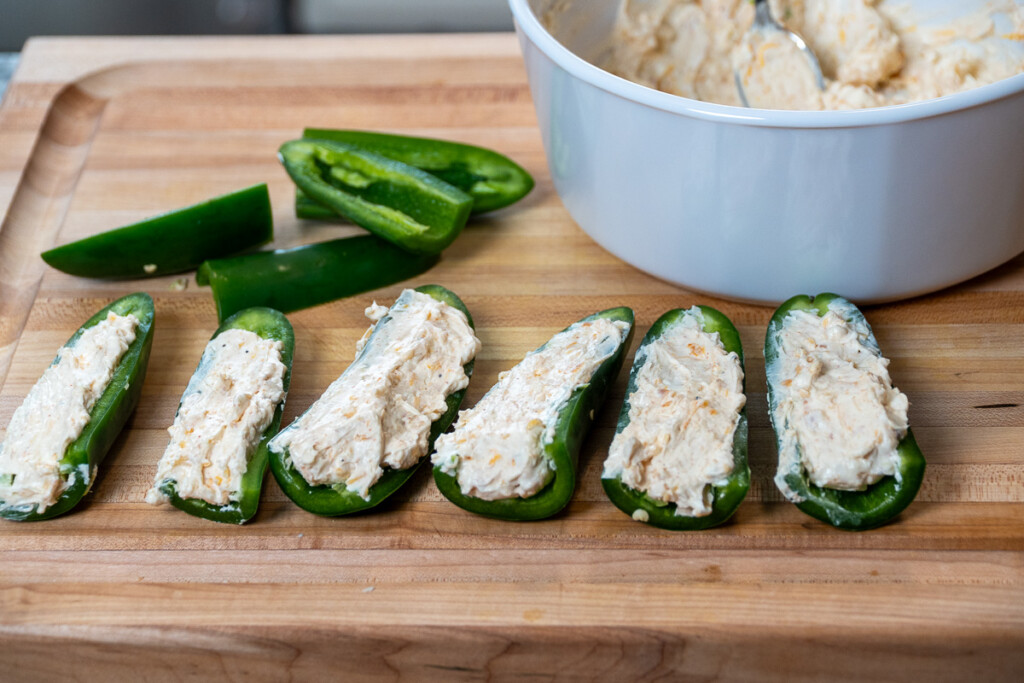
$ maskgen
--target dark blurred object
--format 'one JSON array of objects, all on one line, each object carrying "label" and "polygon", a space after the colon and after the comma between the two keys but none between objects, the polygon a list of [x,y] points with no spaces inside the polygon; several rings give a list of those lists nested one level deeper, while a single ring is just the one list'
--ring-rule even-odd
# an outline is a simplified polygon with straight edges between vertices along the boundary
[{"label": "dark blurred object", "polygon": [[291,0],[291,19],[297,33],[369,33],[424,32],[506,31],[513,31],[513,19],[506,0]]},{"label": "dark blurred object", "polygon": [[289,32],[289,0],[0,0],[0,51],[19,51],[29,37],[37,35],[162,35],[185,34],[260,34]]},{"label": "dark blurred object", "polygon": [[467,31],[510,31],[514,27],[506,0],[0,0],[0,52],[19,51],[30,36],[77,35],[145,35],[327,33],[454,32]]}]

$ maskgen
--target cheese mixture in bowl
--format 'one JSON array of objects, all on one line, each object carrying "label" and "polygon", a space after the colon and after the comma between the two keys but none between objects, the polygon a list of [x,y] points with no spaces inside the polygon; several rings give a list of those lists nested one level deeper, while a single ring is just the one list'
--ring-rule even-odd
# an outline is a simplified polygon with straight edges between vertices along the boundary
[{"label": "cheese mixture in bowl", "polygon": [[0,446],[0,503],[5,507],[36,505],[38,514],[53,506],[69,483],[61,476],[60,463],[69,445],[77,439],[88,424],[93,406],[104,392],[121,358],[135,339],[139,320],[132,314],[123,316],[110,312],[105,319],[85,330],[72,345],[61,348],[56,360],[42,375],[12,417],[5,440]]},{"label": "cheese mixture in bowl", "polygon": [[627,322],[596,318],[574,324],[553,337],[543,346],[527,355],[519,364],[499,376],[499,380],[472,409],[461,412],[454,431],[438,437],[432,463],[443,472],[456,478],[462,494],[485,500],[531,497],[543,489],[553,476],[552,466],[544,452],[544,446],[553,440],[560,411],[578,387],[588,382],[600,365],[614,354],[631,329]]},{"label": "cheese mixture in bowl", "polygon": [[743,389],[743,370],[737,353],[725,351],[718,334],[703,331],[701,309],[693,308],[678,322],[668,327],[662,335],[642,348],[635,362],[643,364],[634,379],[635,390],[627,396],[629,424],[613,438],[602,474],[603,479],[621,478],[623,483],[657,501],[674,504],[676,516],[705,517],[712,512],[713,497],[712,486],[723,484],[734,471],[734,437],[745,400]]},{"label": "cheese mixture in bowl", "polygon": [[172,426],[168,430],[171,439],[159,462],[153,488],[147,492],[146,501],[153,504],[166,503],[167,497],[160,487],[167,481],[173,481],[175,492],[181,499],[198,499],[214,505],[224,506],[237,501],[241,494],[242,480],[252,455],[285,395],[284,380],[288,368],[282,361],[283,344],[279,341],[266,339],[251,331],[242,329],[226,329],[208,342],[198,368],[186,388]]},{"label": "cheese mixture in bowl", "polygon": [[[887,0],[770,0],[773,14],[784,26],[802,36],[819,59],[827,83],[824,93],[809,84],[807,63],[787,41],[748,32],[754,15],[753,3],[743,0],[623,0],[608,49],[594,63],[636,83],[688,98],[737,106],[741,104],[734,80],[734,68],[743,76],[748,98],[765,108],[807,110],[868,108],[919,101],[956,93],[1024,72],[1024,7],[1012,0],[994,0],[974,14],[940,26],[928,25],[902,2]],[[1001,24],[992,18],[998,13]]]},{"label": "cheese mixture in bowl", "polygon": [[356,360],[302,416],[270,442],[270,450],[283,455],[310,485],[340,486],[369,501],[370,489],[384,473],[384,468],[402,470],[414,466],[427,451],[431,424],[447,410],[446,397],[468,386],[469,378],[464,368],[477,354],[481,346],[463,312],[424,293],[405,289],[390,309],[374,304],[365,313],[374,323],[358,343]]},{"label": "cheese mixture in bowl", "polygon": [[773,421],[779,433],[780,448],[776,483],[787,498],[795,502],[802,500],[784,481],[788,473],[803,469],[811,483],[819,487],[848,491],[861,490],[887,476],[896,474],[899,463],[898,447],[908,428],[908,398],[893,386],[887,368],[889,363],[871,340],[870,331],[863,319],[851,315],[839,302],[833,302],[824,316],[801,310],[790,311],[778,332],[779,356],[767,369],[777,397]]}]

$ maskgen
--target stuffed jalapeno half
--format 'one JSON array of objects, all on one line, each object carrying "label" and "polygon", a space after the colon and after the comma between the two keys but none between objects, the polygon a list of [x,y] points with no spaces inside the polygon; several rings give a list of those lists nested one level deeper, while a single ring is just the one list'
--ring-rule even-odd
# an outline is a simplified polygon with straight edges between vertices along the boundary
[{"label": "stuffed jalapeno half", "polygon": [[908,398],[893,385],[888,370],[889,361],[883,357],[870,327],[856,306],[838,295],[825,293],[812,297],[797,295],[779,306],[769,324],[764,347],[770,416],[777,439],[779,459],[775,482],[785,497],[809,515],[842,529],[865,530],[885,524],[909,505],[920,487],[926,463],[908,426]]},{"label": "stuffed jalapeno half", "polygon": [[376,507],[410,478],[437,438],[452,422],[464,396],[480,346],[467,308],[455,294],[439,285],[430,285],[404,290],[389,309],[374,303],[365,312],[373,323],[358,343],[355,360],[312,406],[270,442],[272,471],[284,492],[304,510],[326,516],[340,516]]},{"label": "stuffed jalapeno half", "polygon": [[561,331],[507,372],[473,408],[460,414],[455,430],[439,437],[433,459],[435,481],[443,494],[458,506],[475,513],[499,519],[525,521],[549,518],[567,505],[575,489],[579,449],[622,364],[633,333],[634,321],[632,309],[621,307],[593,314]]},{"label": "stuffed jalapeno half", "polygon": [[14,413],[0,448],[0,517],[17,521],[32,521],[52,518],[71,510],[91,488],[99,465],[124,426],[139,399],[149,359],[155,313],[152,298],[147,294],[139,292],[118,299],[95,314],[69,339]]},{"label": "stuffed jalapeno half", "polygon": [[198,366],[183,395],[169,433],[169,442],[159,462],[153,485],[145,499],[152,504],[167,502],[190,514],[217,522],[243,524],[256,513],[268,461],[267,443],[277,433],[289,385],[294,346],[293,329],[286,317],[275,309],[250,307],[227,318],[206,345]]},{"label": "stuffed jalapeno half", "polygon": [[669,311],[654,323],[637,350],[616,431],[603,469],[602,484],[612,502],[635,520],[668,530],[702,530],[722,523],[733,514],[749,490],[750,473],[747,461],[747,421],[745,411],[743,352],[738,332],[726,316],[706,305]]}]

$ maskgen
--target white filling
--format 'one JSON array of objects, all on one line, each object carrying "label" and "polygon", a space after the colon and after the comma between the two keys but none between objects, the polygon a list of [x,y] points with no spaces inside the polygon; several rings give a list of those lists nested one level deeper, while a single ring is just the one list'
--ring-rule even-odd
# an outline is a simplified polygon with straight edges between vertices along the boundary
[{"label": "white filling", "polygon": [[733,51],[732,62],[742,79],[744,92],[751,107],[764,108],[821,109],[821,94],[812,68],[805,54],[790,40],[778,31],[769,29],[750,32],[739,46]]},{"label": "white filling", "polygon": [[[740,105],[733,74],[735,68],[743,77],[748,100],[757,107],[784,109],[846,109],[885,106],[935,98],[1000,80],[1024,71],[1024,8],[1012,0],[995,0],[982,4],[978,11],[941,26],[926,26],[901,3],[881,0],[770,0],[774,14],[785,26],[801,35],[819,58],[827,84],[824,93],[811,86],[809,65],[779,34],[747,36],[754,16],[753,3],[742,0],[624,0],[609,49],[597,64],[622,77],[670,93],[710,102]],[[1000,31],[993,17],[998,14],[1010,32]]]},{"label": "white filling", "polygon": [[446,398],[469,385],[464,366],[474,358],[481,346],[462,311],[415,290],[404,290],[390,310],[374,304],[365,312],[374,323],[357,345],[357,357],[352,364],[301,417],[271,441],[270,449],[279,454],[287,451],[289,460],[310,485],[340,485],[368,500],[370,487],[380,479],[386,467],[399,470],[413,466],[427,451],[431,423],[447,411]]},{"label": "white filling", "polygon": [[887,369],[888,361],[869,340],[869,330],[864,322],[848,323],[845,319],[850,312],[841,304],[833,302],[825,316],[803,311],[793,311],[784,320],[778,335],[779,357],[768,369],[777,396],[773,422],[782,434],[776,483],[788,499],[799,502],[800,498],[783,480],[788,473],[805,470],[810,481],[817,486],[841,490],[860,490],[886,476],[898,474],[898,444],[907,431],[908,398],[893,386]]},{"label": "white filling", "polygon": [[471,410],[461,411],[455,430],[438,438],[432,462],[448,474],[456,477],[463,494],[487,500],[532,496],[542,489],[552,476],[552,466],[542,448],[553,440],[559,412],[577,388],[589,382],[596,369],[613,354],[628,334],[630,327],[628,323],[599,318],[591,321],[577,323],[555,336],[542,347],[530,353],[516,366],[498,376],[499,380]]},{"label": "white filling", "polygon": [[167,479],[174,482],[179,498],[202,500],[214,505],[223,506],[240,499],[241,483],[251,457],[285,395],[283,383],[287,369],[281,359],[283,344],[279,341],[265,339],[248,330],[228,329],[208,342],[197,370],[189,382],[169,433],[169,443],[159,462],[153,486],[146,495],[146,502],[156,504],[166,501],[166,496],[158,489]]},{"label": "white filling", "polygon": [[[53,365],[47,368],[12,417],[5,440],[0,446],[0,500],[4,507],[36,505],[40,513],[54,504],[76,474],[66,482],[60,475],[59,464],[68,446],[79,437],[89,422],[91,410],[106,388],[121,358],[135,338],[139,320],[133,315],[121,316],[110,311],[106,318],[83,332],[73,345],[61,348]],[[86,471],[79,476],[90,476]]]},{"label": "white filling", "polygon": [[642,349],[635,362],[645,361],[635,378],[635,391],[629,395],[629,424],[613,438],[604,467],[602,478],[621,478],[626,485],[656,500],[676,505],[675,514],[696,517],[710,515],[713,498],[711,486],[724,484],[734,469],[733,439],[745,398],[742,388],[743,372],[737,353],[725,351],[717,333],[709,334],[702,329],[703,317],[699,308],[693,308],[679,321]]}]

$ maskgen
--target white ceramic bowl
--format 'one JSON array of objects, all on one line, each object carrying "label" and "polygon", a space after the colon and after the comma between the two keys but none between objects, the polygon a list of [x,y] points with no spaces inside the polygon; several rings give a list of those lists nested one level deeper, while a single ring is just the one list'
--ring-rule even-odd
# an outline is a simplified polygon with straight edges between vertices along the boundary
[{"label": "white ceramic bowl", "polygon": [[935,100],[869,110],[825,112],[764,111],[712,104],[663,93],[609,74],[576,55],[596,49],[614,21],[618,0],[558,0],[574,30],[557,41],[536,18],[554,0],[510,0],[550,169],[557,192],[578,225],[607,250],[644,271],[686,287],[731,298],[775,302],[799,293],[835,292],[867,304],[926,293],[978,275],[1024,251],[1024,75]]}]

